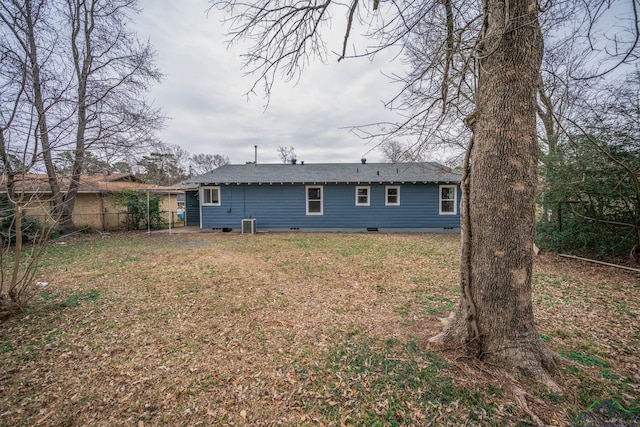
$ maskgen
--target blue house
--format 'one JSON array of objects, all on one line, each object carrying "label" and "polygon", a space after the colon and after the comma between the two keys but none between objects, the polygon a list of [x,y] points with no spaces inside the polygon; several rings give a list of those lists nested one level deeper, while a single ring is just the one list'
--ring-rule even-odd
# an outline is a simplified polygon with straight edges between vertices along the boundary
[{"label": "blue house", "polygon": [[436,162],[412,163],[252,164],[222,166],[208,173],[191,178],[184,183],[192,188],[186,191],[185,209],[187,225],[197,225],[204,230],[241,230],[243,220],[254,219],[257,230],[350,231],[433,231],[458,230],[460,225],[460,173]]}]

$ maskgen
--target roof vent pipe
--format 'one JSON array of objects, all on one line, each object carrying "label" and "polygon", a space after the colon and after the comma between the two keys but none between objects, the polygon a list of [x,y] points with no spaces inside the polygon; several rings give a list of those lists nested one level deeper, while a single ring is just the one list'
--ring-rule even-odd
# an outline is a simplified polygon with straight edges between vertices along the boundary
[{"label": "roof vent pipe", "polygon": [[258,146],[256,145],[254,145],[255,156],[254,159],[254,165],[257,165],[257,150]]},{"label": "roof vent pipe", "polygon": [[362,164],[366,164],[366,160],[368,159],[365,158],[361,158],[361,162]]}]

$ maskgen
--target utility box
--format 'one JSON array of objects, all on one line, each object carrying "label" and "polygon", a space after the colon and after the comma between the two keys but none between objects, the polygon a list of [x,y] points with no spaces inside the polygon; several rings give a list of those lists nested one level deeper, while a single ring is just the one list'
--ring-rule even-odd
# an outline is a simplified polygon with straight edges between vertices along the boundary
[{"label": "utility box", "polygon": [[255,234],[256,232],[256,221],[255,217],[250,219],[242,219],[241,226],[242,234]]}]

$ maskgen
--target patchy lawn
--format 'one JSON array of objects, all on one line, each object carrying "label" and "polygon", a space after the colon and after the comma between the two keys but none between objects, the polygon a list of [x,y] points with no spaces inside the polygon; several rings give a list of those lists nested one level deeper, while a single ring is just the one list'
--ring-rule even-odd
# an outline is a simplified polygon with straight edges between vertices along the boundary
[{"label": "patchy lawn", "polygon": [[[531,425],[532,419],[518,404],[510,386],[521,379],[506,377],[492,367],[474,363],[455,351],[440,352],[428,346],[427,339],[440,330],[439,317],[446,317],[457,303],[459,237],[452,235],[393,234],[336,234],[268,233],[252,236],[213,234],[135,234],[78,238],[49,247],[38,280],[49,284],[37,291],[29,311],[0,325],[0,425],[134,425],[366,425],[373,426],[416,425]],[[638,325],[640,277],[635,274],[545,255],[536,258],[534,302],[541,338],[574,363],[563,368],[556,379],[566,391],[557,395],[532,384],[519,384],[528,391],[529,409],[549,425],[565,425],[585,410],[593,411],[604,400],[629,419],[640,412],[640,329]]]}]

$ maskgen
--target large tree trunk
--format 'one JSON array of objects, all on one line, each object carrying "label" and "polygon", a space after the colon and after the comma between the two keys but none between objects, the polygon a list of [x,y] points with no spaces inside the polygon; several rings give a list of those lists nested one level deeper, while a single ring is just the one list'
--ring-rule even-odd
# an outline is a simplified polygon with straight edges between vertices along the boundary
[{"label": "large tree trunk", "polygon": [[535,219],[535,195],[537,180],[538,146],[536,136],[536,93],[543,50],[543,41],[537,17],[537,0],[514,2],[487,0],[484,28],[479,47],[479,82],[475,112],[466,120],[473,133],[463,184],[461,281],[462,299],[458,309],[441,334],[434,341],[464,343],[480,358],[493,364],[520,370],[552,384],[548,374],[555,369],[556,357],[539,338],[534,322],[531,284]]},{"label": "large tree trunk", "polygon": [[86,150],[85,137],[88,120],[87,115],[88,102],[87,95],[88,78],[93,60],[92,39],[92,32],[95,27],[94,18],[94,4],[69,0],[67,4],[69,8],[69,14],[71,22],[71,39],[72,55],[78,87],[77,92],[77,109],[76,116],[77,120],[76,141],[71,172],[69,179],[69,187],[65,197],[65,208],[60,223],[61,230],[69,232],[75,229],[72,216],[81,177],[83,171]]},{"label": "large tree trunk", "polygon": [[37,132],[42,148],[42,158],[47,172],[49,184],[52,195],[52,216],[57,220],[64,208],[63,194],[60,186],[54,166],[52,156],[52,149],[49,137],[49,130],[47,122],[47,109],[42,91],[42,85],[40,64],[38,54],[38,46],[36,42],[36,35],[35,22],[37,13],[34,15],[34,9],[38,9],[41,5],[33,5],[30,0],[26,0],[22,10],[25,27],[24,29],[26,38],[23,45],[29,61],[31,77],[31,83],[33,86],[33,103],[37,113]]}]

